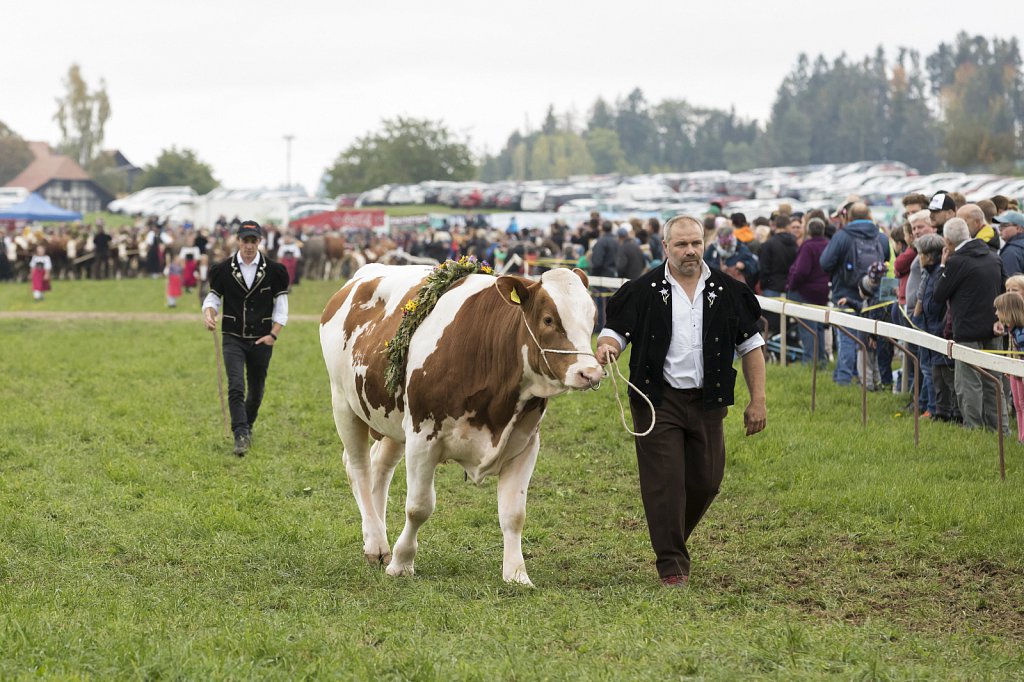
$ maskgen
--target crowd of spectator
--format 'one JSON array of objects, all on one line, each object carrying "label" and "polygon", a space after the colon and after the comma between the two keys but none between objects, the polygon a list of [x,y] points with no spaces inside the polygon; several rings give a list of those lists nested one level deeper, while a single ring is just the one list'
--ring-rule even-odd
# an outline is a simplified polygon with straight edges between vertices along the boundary
[{"label": "crowd of spectator", "polygon": [[[930,197],[914,193],[903,198],[903,220],[891,228],[873,220],[870,206],[853,196],[831,214],[818,209],[802,214],[783,202],[768,216],[725,215],[720,204],[712,203],[704,216],[706,264],[744,282],[762,296],[785,298],[810,305],[828,306],[915,328],[975,349],[1017,352],[1017,326],[998,321],[994,305],[1000,294],[1024,294],[1024,217],[1015,201],[999,196],[969,204],[960,193],[939,192]],[[581,267],[593,278],[635,278],[664,262],[659,219],[609,219],[596,212],[573,227],[559,220],[542,229],[521,228],[514,217],[503,230],[492,226],[485,215],[461,217],[439,228],[406,230],[386,235],[353,230],[345,234],[347,248],[363,253],[368,261],[390,251],[437,262],[470,254],[509,274],[537,273],[558,266]],[[230,237],[237,222],[221,217],[211,229],[140,222],[109,235],[100,221],[47,235],[66,244],[71,267],[78,251],[95,255],[81,276],[100,278],[118,275],[108,255],[129,243],[138,253],[137,269],[154,277],[169,276],[168,305],[174,305],[183,288],[201,287],[206,266],[232,248]],[[911,347],[921,366],[920,409],[924,417],[995,429],[998,412],[994,387],[969,365],[923,348]],[[868,351],[846,334],[828,334],[825,325],[810,323],[808,328],[792,325],[790,343],[808,363],[835,360],[832,378],[837,385],[863,384],[873,391],[893,386],[893,345],[885,339],[859,334]],[[295,284],[302,273],[303,246],[316,234],[267,226],[262,248],[270,257],[284,259]],[[0,247],[0,278],[11,276],[12,235]],[[602,327],[604,300],[612,291],[599,279],[594,288]],[[765,314],[769,338],[781,332],[779,316]]]}]

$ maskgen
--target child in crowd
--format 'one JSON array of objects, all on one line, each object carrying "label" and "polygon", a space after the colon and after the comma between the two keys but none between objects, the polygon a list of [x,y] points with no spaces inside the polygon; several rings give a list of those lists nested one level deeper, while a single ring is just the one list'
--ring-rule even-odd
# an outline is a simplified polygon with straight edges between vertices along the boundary
[{"label": "child in crowd", "polygon": [[183,280],[183,271],[181,255],[180,255],[173,258],[167,267],[167,284],[166,288],[167,306],[175,309],[177,300],[181,297],[182,293]]},{"label": "child in crowd", "polygon": [[50,291],[51,287],[50,285],[52,268],[52,262],[50,256],[46,254],[46,247],[40,244],[35,247],[35,254],[29,262],[29,266],[31,273],[32,288],[34,300],[38,302],[43,300],[45,292]]},{"label": "child in crowd", "polygon": [[[1024,297],[1016,293],[1003,293],[994,300],[994,306],[999,322],[1009,335],[1010,350],[1019,352],[1024,351]],[[1009,376],[1010,385],[1014,407],[1017,416],[1018,432],[1018,441],[1024,443],[1024,385],[1021,378],[1016,376]]]},{"label": "child in crowd", "polygon": [[[887,272],[887,265],[883,262],[875,262],[868,268],[868,273],[861,278],[858,287],[859,298],[840,298],[838,302],[839,306],[848,306],[861,316],[877,320],[884,320],[886,308],[874,308],[879,302],[879,292],[880,282]],[[863,372],[863,379],[868,391],[878,390],[882,387],[877,355],[877,338],[870,334],[858,331],[858,335],[867,346],[868,350],[866,359],[863,350],[858,347],[857,369]]]}]

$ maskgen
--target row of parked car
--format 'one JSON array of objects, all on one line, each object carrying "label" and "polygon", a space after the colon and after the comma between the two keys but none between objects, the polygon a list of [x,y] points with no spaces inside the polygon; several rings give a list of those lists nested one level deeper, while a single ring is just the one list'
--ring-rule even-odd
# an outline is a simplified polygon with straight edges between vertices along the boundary
[{"label": "row of parked car", "polygon": [[912,193],[932,194],[938,190],[957,191],[974,200],[1000,194],[1012,197],[1024,197],[1024,178],[1018,177],[948,172],[924,175],[900,162],[858,162],[797,167],[765,168],[742,173],[711,171],[624,176],[614,175],[580,177],[557,181],[503,182],[490,183],[429,181],[415,185],[386,185],[361,193],[354,203],[359,206],[399,204],[437,204],[466,209],[493,208],[515,211],[578,212],[592,210],[659,211],[686,210],[713,201],[748,206],[787,200],[804,208],[831,207],[843,203],[848,196],[856,195],[875,205],[896,205],[903,196]]},{"label": "row of parked car", "polygon": [[913,192],[930,195],[939,190],[959,191],[971,201],[999,194],[1018,199],[1024,197],[1024,178],[1005,176],[951,172],[923,175],[902,163],[885,161],[758,169],[741,173],[722,171],[572,177],[560,180],[492,183],[472,182],[427,181],[416,184],[383,185],[359,194],[345,194],[332,199],[307,197],[300,191],[219,188],[201,198],[189,187],[151,187],[109,204],[110,211],[175,219],[195,212],[197,204],[231,206],[235,201],[276,202],[291,220],[346,206],[419,205],[439,205],[468,210],[485,208],[509,211],[582,213],[594,210],[644,213],[701,212],[713,201],[721,201],[728,211],[740,211],[754,215],[766,213],[783,200],[792,204],[796,210],[836,207],[854,194],[877,206],[898,206],[900,198]]}]

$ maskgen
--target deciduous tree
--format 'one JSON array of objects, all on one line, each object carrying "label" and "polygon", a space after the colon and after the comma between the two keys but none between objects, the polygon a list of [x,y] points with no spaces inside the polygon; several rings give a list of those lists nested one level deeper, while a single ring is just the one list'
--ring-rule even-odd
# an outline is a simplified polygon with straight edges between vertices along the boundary
[{"label": "deciduous tree", "polygon": [[0,122],[0,186],[13,179],[33,161],[33,155],[26,141],[2,122]]},{"label": "deciduous tree", "polygon": [[326,170],[328,194],[336,194],[362,191],[387,183],[416,183],[426,180],[468,180],[475,176],[476,168],[468,144],[457,139],[441,121],[399,117],[384,120],[380,131],[365,135],[339,154],[334,164]]},{"label": "deciduous tree", "polygon": [[78,64],[72,64],[64,81],[65,94],[56,100],[58,108],[54,118],[60,129],[62,137],[59,149],[85,167],[99,154],[103,144],[105,126],[111,115],[111,108],[105,81],[101,78],[99,89],[91,90],[82,75]]},{"label": "deciduous tree", "polygon": [[199,194],[205,194],[216,188],[218,184],[209,165],[199,160],[194,151],[184,148],[180,150],[173,146],[161,152],[155,164],[146,166],[136,182],[139,189],[156,186],[190,186]]}]

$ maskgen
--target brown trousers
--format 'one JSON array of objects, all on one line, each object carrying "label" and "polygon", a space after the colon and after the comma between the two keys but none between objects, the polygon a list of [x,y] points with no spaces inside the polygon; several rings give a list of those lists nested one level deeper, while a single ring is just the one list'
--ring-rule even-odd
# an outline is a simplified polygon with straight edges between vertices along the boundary
[{"label": "brown trousers", "polygon": [[[685,543],[717,494],[724,474],[725,452],[723,422],[728,408],[704,411],[701,389],[679,390],[666,386],[661,405],[656,408],[656,425],[648,436],[635,438],[639,469],[639,483],[658,574],[663,578],[672,575],[690,575],[690,556]],[[630,400],[635,432],[643,432],[650,426],[650,409],[647,404],[634,398]]]}]

